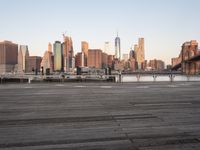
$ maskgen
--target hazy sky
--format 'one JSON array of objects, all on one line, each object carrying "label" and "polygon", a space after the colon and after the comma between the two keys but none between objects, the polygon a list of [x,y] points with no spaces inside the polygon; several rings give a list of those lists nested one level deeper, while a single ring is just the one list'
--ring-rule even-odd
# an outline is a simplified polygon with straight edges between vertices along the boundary
[{"label": "hazy sky", "polygon": [[128,53],[132,45],[136,43],[139,37],[145,37],[145,51],[146,59],[161,59],[169,63],[170,63],[172,57],[178,56],[183,42],[195,39],[200,43],[200,0],[0,0],[0,40],[10,40],[19,44],[25,44],[29,46],[30,55],[38,55],[42,56],[47,48],[48,42],[52,43],[56,40],[62,40],[62,33],[66,31],[66,33],[72,36],[75,52],[79,52],[81,48],[80,42],[84,40],[89,42],[90,48],[99,48],[104,49],[104,42],[109,40],[111,49],[114,54],[114,39],[118,29],[121,40],[122,53]]}]

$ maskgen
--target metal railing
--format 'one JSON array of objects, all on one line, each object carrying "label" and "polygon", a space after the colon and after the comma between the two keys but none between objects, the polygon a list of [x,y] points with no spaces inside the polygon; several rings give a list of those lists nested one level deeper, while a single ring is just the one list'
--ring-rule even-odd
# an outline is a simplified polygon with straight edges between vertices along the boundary
[{"label": "metal railing", "polygon": [[4,83],[5,79],[7,80],[16,79],[20,81],[26,80],[29,84],[30,83],[33,81],[50,81],[55,80],[59,82],[70,81],[70,80],[79,81],[88,81],[92,80],[101,81],[112,79],[112,80],[110,81],[119,83],[128,82],[160,82],[165,81],[169,82],[184,81],[200,81],[200,75],[186,75],[172,74],[174,73],[168,74],[141,74],[137,73],[139,74],[126,74],[106,75],[64,75],[60,74],[48,75],[30,75],[4,74],[0,74],[1,84]]},{"label": "metal railing", "polygon": [[121,74],[123,75],[117,75],[116,78],[116,82],[122,83],[125,82],[174,82],[181,81],[185,82],[192,81],[200,81],[200,75],[186,75],[170,74],[165,74],[167,75],[161,74],[153,74],[151,75],[147,74],[149,75],[141,74],[129,75],[125,75]]}]

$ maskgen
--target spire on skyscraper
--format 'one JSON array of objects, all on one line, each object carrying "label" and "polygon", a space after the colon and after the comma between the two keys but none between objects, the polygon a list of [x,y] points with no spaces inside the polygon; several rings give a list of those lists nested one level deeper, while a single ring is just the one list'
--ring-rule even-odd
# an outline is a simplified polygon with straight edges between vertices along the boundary
[{"label": "spire on skyscraper", "polygon": [[118,30],[117,33],[117,37],[115,39],[115,58],[119,59],[120,61],[121,57],[121,49],[120,38],[118,36]]},{"label": "spire on skyscraper", "polygon": [[50,42],[48,44],[48,51],[51,52],[52,52],[52,46]]}]

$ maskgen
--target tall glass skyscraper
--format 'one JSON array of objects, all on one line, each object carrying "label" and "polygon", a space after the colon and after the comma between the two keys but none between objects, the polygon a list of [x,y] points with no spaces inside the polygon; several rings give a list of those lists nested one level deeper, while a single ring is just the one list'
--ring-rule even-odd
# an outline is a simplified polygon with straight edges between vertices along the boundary
[{"label": "tall glass skyscraper", "polygon": [[54,56],[54,69],[55,71],[59,71],[59,72],[63,71],[63,47],[60,41],[55,41],[54,46],[53,44]]},{"label": "tall glass skyscraper", "polygon": [[115,58],[116,58],[120,60],[121,58],[121,51],[120,38],[119,39],[118,34],[117,32],[117,37],[115,39]]}]

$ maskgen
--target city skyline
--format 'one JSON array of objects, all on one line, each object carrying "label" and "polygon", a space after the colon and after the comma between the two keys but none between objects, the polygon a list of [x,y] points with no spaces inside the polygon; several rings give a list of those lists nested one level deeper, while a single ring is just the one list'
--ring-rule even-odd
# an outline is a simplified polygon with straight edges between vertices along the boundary
[{"label": "city skyline", "polygon": [[87,0],[82,2],[78,0],[72,1],[57,0],[59,1],[51,0],[36,1],[30,0],[27,1],[23,0],[14,1],[8,0],[6,1],[0,0],[2,7],[0,18],[3,20],[0,26],[0,40],[9,40],[21,45],[28,45],[29,49],[30,55],[36,55],[43,56],[47,48],[49,42],[53,43],[58,40],[63,41],[62,34],[64,32],[73,38],[74,53],[81,52],[81,41],[87,41],[89,44],[91,49],[100,49],[104,50],[104,45],[106,41],[110,42],[110,48],[114,55],[114,40],[116,36],[116,31],[119,31],[119,36],[121,40],[121,57],[124,53],[129,54],[130,47],[137,43],[137,39],[141,37],[145,37],[145,58],[148,60],[156,58],[164,60],[167,64],[171,63],[171,59],[179,54],[181,48],[181,44],[186,41],[195,40],[200,41],[200,22],[198,18],[200,17],[200,11],[198,7],[200,4],[199,0],[173,0],[165,1],[155,0],[149,1],[141,0],[143,1],[126,0],[122,2],[118,0],[103,1],[96,1]]}]

